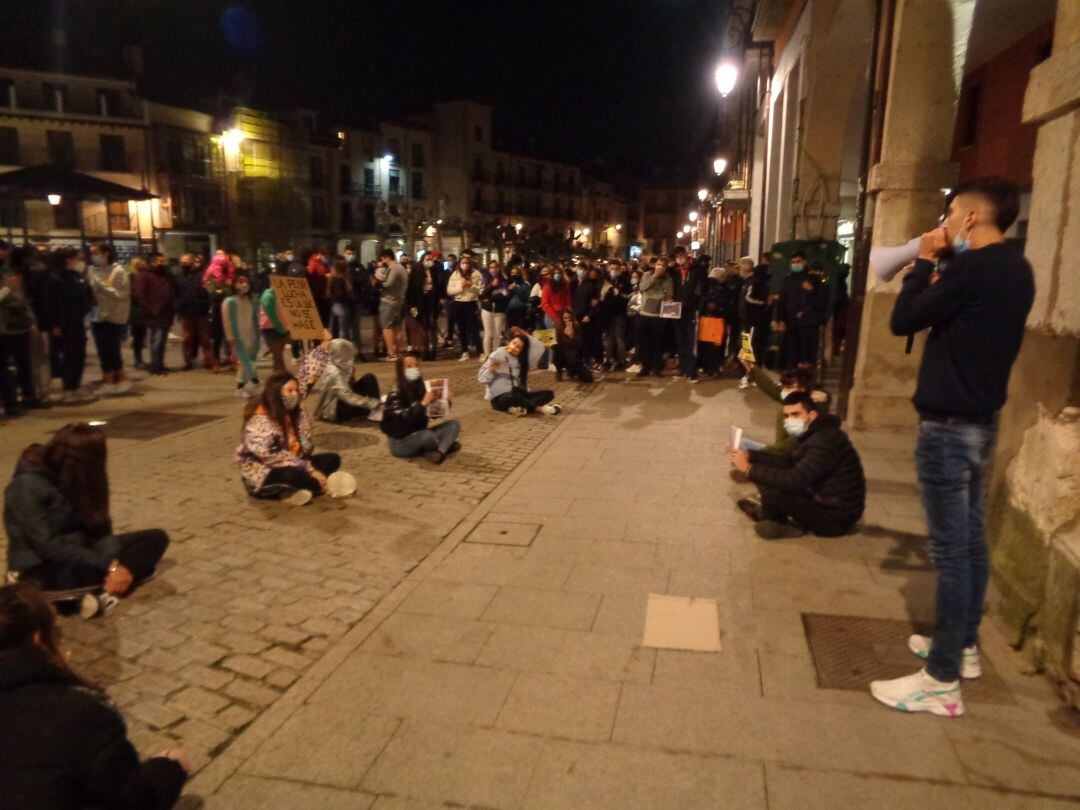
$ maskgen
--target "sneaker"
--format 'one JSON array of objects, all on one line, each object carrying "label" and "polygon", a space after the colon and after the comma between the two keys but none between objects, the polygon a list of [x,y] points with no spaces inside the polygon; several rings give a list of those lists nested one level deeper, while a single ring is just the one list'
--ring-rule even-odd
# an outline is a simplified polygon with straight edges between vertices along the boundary
[{"label": "sneaker", "polygon": [[485,353],[481,353],[478,358],[478,362],[483,363],[485,362],[487,358],[487,354]]},{"label": "sneaker", "polygon": [[252,393],[244,386],[240,386],[235,389],[235,396],[246,399],[251,397]]},{"label": "sneaker", "polygon": [[557,415],[561,413],[562,409],[560,405],[556,404],[550,404],[541,406],[540,410],[542,414],[549,415]]},{"label": "sneaker", "polygon": [[[981,666],[977,646],[963,648],[960,677],[964,679],[974,679],[982,677]],[[908,646],[912,653],[924,660],[928,657],[932,644],[932,639],[927,636],[915,634],[910,636],[908,640]]]},{"label": "sneaker", "polygon": [[946,717],[959,717],[965,713],[959,680],[948,683],[938,681],[927,674],[924,669],[911,675],[887,681],[875,681],[870,684],[870,690],[873,697],[881,703],[904,712],[927,712]]},{"label": "sneaker", "polygon": [[97,394],[100,396],[114,396],[117,394],[116,387],[113,383],[99,383],[97,390]]},{"label": "sneaker", "polygon": [[642,368],[640,364],[635,363],[627,367],[625,371],[629,373],[637,373],[641,372]]},{"label": "sneaker", "polygon": [[755,532],[760,538],[768,540],[792,539],[804,536],[806,533],[803,529],[789,522],[782,522],[769,519],[764,519],[755,523]]},{"label": "sneaker", "polygon": [[747,390],[750,386],[750,380],[748,375],[745,375],[741,378],[738,386],[740,390]]},{"label": "sneaker", "polygon": [[463,352],[459,359],[459,362],[465,362],[469,360],[470,358],[469,354],[467,352]]},{"label": "sneaker", "polygon": [[518,406],[512,406],[508,408],[507,412],[513,416],[518,417],[522,417],[526,415],[527,411],[524,407]]},{"label": "sneaker", "polygon": [[699,382],[699,378],[697,377],[693,377],[689,378],[689,383],[692,384],[698,384]]},{"label": "sneaker", "polygon": [[455,440],[452,444],[447,451],[447,455],[453,454],[457,452],[461,449],[461,443]]},{"label": "sneaker", "polygon": [[75,391],[70,391],[66,389],[62,391],[60,401],[63,404],[69,404],[75,402]]},{"label": "sneaker", "polygon": [[304,489],[297,489],[290,494],[282,498],[281,501],[292,506],[302,506],[307,504],[312,501],[313,495],[310,490]]},{"label": "sneaker", "polygon": [[86,593],[80,601],[79,610],[80,616],[87,620],[103,616],[119,603],[118,598],[110,594],[104,592],[97,594]]},{"label": "sneaker", "polygon": [[423,453],[426,460],[435,465],[440,465],[445,458],[445,455],[441,452],[437,450],[434,450]]},{"label": "sneaker", "polygon": [[121,395],[129,393],[132,389],[132,385],[130,381],[126,379],[115,382],[113,387],[116,395]]},{"label": "sneaker", "polygon": [[737,501],[737,507],[755,522],[763,520],[764,518],[761,512],[760,502],[751,498],[742,498]]},{"label": "sneaker", "polygon": [[384,362],[396,362],[398,359],[398,355],[388,355],[382,358]]}]

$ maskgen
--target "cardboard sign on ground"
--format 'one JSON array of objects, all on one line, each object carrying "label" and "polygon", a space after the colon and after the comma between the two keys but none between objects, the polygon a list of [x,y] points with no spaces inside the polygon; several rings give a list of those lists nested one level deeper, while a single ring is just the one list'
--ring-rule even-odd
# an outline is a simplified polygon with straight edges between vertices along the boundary
[{"label": "cardboard sign on ground", "polygon": [[642,647],[708,652],[720,652],[718,607],[715,600],[703,598],[649,594]]},{"label": "cardboard sign on ground", "polygon": [[276,295],[278,312],[284,325],[288,328],[292,340],[323,340],[324,327],[306,279],[275,275],[270,277],[270,284]]}]

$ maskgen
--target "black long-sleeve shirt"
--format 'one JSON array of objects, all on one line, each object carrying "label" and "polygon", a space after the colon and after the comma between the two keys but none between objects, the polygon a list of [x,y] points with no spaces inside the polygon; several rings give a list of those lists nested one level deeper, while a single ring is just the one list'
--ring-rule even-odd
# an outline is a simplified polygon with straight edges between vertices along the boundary
[{"label": "black long-sleeve shirt", "polygon": [[921,259],[906,277],[892,314],[891,329],[895,335],[906,335],[930,328],[919,372],[913,403],[921,413],[988,418],[1005,404],[1009,374],[1022,342],[1026,320],[1034,299],[1034,275],[1028,262],[1016,250],[1001,242],[958,254],[936,283],[931,284],[933,263]]}]

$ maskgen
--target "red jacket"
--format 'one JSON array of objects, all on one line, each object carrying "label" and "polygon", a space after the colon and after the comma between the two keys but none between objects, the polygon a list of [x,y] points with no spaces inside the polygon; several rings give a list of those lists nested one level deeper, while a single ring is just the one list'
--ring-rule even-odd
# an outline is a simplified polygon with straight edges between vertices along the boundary
[{"label": "red jacket", "polygon": [[565,280],[559,288],[550,282],[542,287],[541,306],[544,311],[554,322],[558,322],[562,310],[572,306],[572,293],[570,285]]},{"label": "red jacket", "polygon": [[326,264],[314,254],[309,261],[307,268],[308,279],[312,292],[313,297],[317,300],[324,300],[328,298],[329,292],[329,270]]}]

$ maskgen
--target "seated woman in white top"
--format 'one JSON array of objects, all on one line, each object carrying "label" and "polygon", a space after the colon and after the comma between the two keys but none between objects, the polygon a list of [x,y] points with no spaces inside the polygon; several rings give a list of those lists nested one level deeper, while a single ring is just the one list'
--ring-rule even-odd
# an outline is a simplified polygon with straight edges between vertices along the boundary
[{"label": "seated woman in white top", "polygon": [[478,374],[478,381],[485,385],[485,398],[490,400],[493,408],[517,416],[523,416],[530,413],[552,415],[561,413],[561,406],[553,403],[555,395],[551,390],[530,391],[528,385],[528,373],[530,369],[535,369],[545,347],[526,331],[518,327],[513,327],[507,345],[494,350],[481,367]]}]

